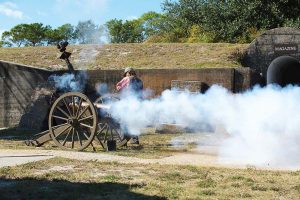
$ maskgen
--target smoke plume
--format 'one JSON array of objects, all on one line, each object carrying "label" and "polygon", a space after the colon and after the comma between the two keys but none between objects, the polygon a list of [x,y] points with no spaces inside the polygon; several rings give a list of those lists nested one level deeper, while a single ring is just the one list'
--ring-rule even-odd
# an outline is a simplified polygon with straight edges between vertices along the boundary
[{"label": "smoke plume", "polygon": [[[101,43],[96,45],[84,45],[83,44],[82,49],[80,49],[78,57],[74,60],[76,64],[79,68],[80,69],[84,69],[84,70],[88,69],[90,65],[95,63],[97,57],[100,51],[99,51],[102,47]],[[75,51],[77,51],[76,49]]]},{"label": "smoke plume", "polygon": [[300,166],[300,159],[299,155],[300,149],[300,88],[291,86],[282,88],[272,85],[263,88],[257,87],[244,93],[238,94],[233,94],[224,88],[217,86],[213,86],[204,94],[194,94],[187,92],[180,92],[173,90],[167,90],[162,93],[161,97],[147,100],[140,100],[134,97],[125,98],[113,104],[111,109],[111,113],[114,118],[118,119],[123,126],[132,134],[140,134],[141,129],[150,126],[156,126],[163,123],[173,123],[180,124],[192,129],[203,131],[222,125],[229,135],[221,143],[219,147],[220,160],[225,160],[242,164],[250,164],[262,166],[272,166],[289,167]]},{"label": "smoke plume", "polygon": [[80,72],[76,74],[72,73],[66,73],[60,76],[58,75],[53,75],[49,77],[49,81],[54,83],[55,88],[59,89],[60,91],[67,92],[82,92],[85,88],[86,83],[87,79],[87,75],[86,71],[80,71]]}]

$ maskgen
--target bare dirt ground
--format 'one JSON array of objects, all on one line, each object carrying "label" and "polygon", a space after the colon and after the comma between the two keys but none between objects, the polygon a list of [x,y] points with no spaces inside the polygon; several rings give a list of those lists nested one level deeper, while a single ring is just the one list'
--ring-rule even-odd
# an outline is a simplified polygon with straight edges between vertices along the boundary
[{"label": "bare dirt ground", "polygon": [[175,148],[180,148],[182,145],[190,143],[199,143],[200,140],[202,145],[197,145],[197,147],[191,149],[186,152],[174,152],[169,155],[165,155],[159,158],[145,158],[135,157],[135,154],[127,156],[115,155],[109,152],[81,152],[61,150],[54,150],[50,149],[46,150],[44,148],[28,149],[10,149],[0,148],[0,167],[9,166],[13,166],[41,160],[49,159],[55,157],[59,157],[82,160],[96,160],[100,162],[113,162],[126,163],[154,164],[186,165],[198,166],[227,167],[231,168],[233,167],[244,168],[247,166],[239,165],[241,166],[236,165],[220,163],[218,157],[218,146],[220,141],[224,138],[224,134],[218,134],[203,133],[199,134],[194,134],[192,136],[183,135],[175,137],[170,141]]},{"label": "bare dirt ground", "polygon": [[176,154],[171,156],[158,159],[147,159],[131,157],[123,156],[112,155],[108,153],[101,153],[79,152],[68,151],[46,150],[22,150],[0,149],[0,167],[9,166],[13,166],[30,162],[47,159],[55,157],[61,157],[73,159],[86,160],[96,160],[100,162],[114,162],[114,161],[122,163],[133,163],[150,164],[155,163],[159,164],[184,165],[202,166],[227,167],[234,167],[243,168],[247,166],[225,165],[218,162],[218,158],[213,147],[209,148],[200,150],[198,149],[194,151],[186,153],[182,153]]},{"label": "bare dirt ground", "polygon": [[172,154],[157,158],[145,158],[135,157],[135,154],[123,156],[108,152],[80,152],[74,151],[46,149],[42,147],[34,149],[10,149],[0,148],[0,167],[12,166],[58,157],[73,159],[90,161],[91,160],[101,162],[113,162],[135,164],[150,164],[173,165],[185,165],[198,166],[215,167],[238,168],[242,169],[252,167],[250,168],[277,170],[281,169],[269,166],[260,167],[244,164],[238,164],[231,162],[229,158],[219,157],[218,152],[219,146],[222,140],[227,137],[226,132],[222,129],[218,129],[214,134],[206,133],[197,134],[187,137],[184,135],[174,137],[171,142],[175,147],[180,148],[180,145],[184,144],[197,142],[197,146],[185,152],[173,152]]}]

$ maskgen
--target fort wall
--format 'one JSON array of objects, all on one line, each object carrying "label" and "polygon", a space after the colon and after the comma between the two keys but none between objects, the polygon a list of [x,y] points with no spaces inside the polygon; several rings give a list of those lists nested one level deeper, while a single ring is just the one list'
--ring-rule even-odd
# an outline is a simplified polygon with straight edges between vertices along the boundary
[{"label": "fort wall", "polygon": [[[37,126],[47,114],[47,103],[42,101],[40,102],[34,102],[33,96],[37,88],[40,88],[47,84],[47,81],[50,75],[67,73],[67,71],[51,71],[18,64],[0,61],[0,127],[10,127],[19,125],[22,120],[22,126],[35,128],[37,129],[42,126]],[[246,90],[259,82],[259,77],[254,71],[249,68],[213,68],[209,69],[143,69],[137,70],[137,74],[144,81],[144,88],[148,88],[152,90],[157,97],[163,91],[171,88],[171,83],[173,80],[186,81],[197,81],[202,82],[209,86],[217,84],[224,87],[233,92],[241,92]],[[87,71],[89,87],[93,88],[96,84],[106,83],[112,92],[114,88],[114,85],[119,81],[122,76],[123,70],[92,70]],[[32,108],[33,104],[35,104],[35,109],[31,110],[28,108]]]}]

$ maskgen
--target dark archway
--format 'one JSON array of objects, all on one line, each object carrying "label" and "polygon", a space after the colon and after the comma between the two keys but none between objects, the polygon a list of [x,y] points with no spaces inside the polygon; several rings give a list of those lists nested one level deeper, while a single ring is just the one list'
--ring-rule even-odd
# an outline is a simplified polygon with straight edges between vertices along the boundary
[{"label": "dark archway", "polygon": [[248,67],[255,70],[256,72],[261,73],[262,77],[266,79],[267,73],[268,68],[274,59],[280,56],[291,56],[299,60],[300,60],[300,28],[283,27],[268,30],[259,36],[254,40],[251,43],[245,51],[245,54],[242,60],[243,67]]},{"label": "dark archway", "polygon": [[300,63],[297,59],[290,56],[280,56],[273,60],[269,66],[267,72],[267,84],[277,84],[283,87],[289,84],[296,85],[300,85]]}]

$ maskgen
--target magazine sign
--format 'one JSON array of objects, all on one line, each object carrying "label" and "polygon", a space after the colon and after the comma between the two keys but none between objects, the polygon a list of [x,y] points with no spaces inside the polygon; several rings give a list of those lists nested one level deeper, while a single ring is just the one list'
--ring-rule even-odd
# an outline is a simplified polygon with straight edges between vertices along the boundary
[{"label": "magazine sign", "polygon": [[274,47],[274,53],[280,55],[296,54],[298,53],[298,45],[296,44],[275,44]]}]

